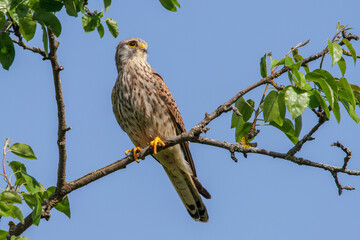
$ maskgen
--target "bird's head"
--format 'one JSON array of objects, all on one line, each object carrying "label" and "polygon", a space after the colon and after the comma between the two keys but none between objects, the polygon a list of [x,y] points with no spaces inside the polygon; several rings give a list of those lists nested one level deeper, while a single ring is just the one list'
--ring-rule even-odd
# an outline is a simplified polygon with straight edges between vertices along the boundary
[{"label": "bird's head", "polygon": [[125,63],[130,60],[134,60],[135,58],[143,60],[146,60],[147,56],[147,51],[148,45],[144,40],[137,38],[131,38],[123,40],[118,44],[115,57],[116,63],[116,64],[118,68]]}]

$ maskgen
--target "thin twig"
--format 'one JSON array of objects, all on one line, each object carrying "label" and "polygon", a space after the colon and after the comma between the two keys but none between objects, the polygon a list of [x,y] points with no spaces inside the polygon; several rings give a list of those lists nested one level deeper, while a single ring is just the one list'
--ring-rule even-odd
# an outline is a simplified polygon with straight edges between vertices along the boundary
[{"label": "thin twig", "polygon": [[12,39],[13,42],[27,50],[29,50],[35,53],[37,53],[41,55],[42,57],[43,55],[43,60],[48,59],[44,50],[40,48],[36,47],[30,47],[25,44],[25,43],[20,40],[16,39]]},{"label": "thin twig", "polygon": [[298,141],[296,145],[287,152],[289,153],[287,153],[289,157],[294,155],[301,150],[302,146],[308,141],[312,140],[312,135],[318,130],[321,125],[327,121],[325,118],[319,118],[319,120],[317,124],[310,130],[310,132],[305,135],[302,139]]},{"label": "thin twig", "polygon": [[336,185],[338,189],[338,191],[339,197],[342,193],[342,191],[343,189],[348,190],[355,190],[355,188],[351,186],[342,186],[339,181],[338,178],[338,172],[335,172],[331,171],[331,173],[334,179]]},{"label": "thin twig", "polygon": [[343,169],[346,169],[348,163],[352,156],[352,151],[348,148],[344,146],[338,141],[332,144],[331,145],[331,146],[335,146],[338,147],[346,153],[346,156],[344,158]]},{"label": "thin twig", "polygon": [[6,150],[8,146],[9,142],[9,139],[7,138],[4,144],[3,151],[2,165],[3,169],[3,173],[6,180],[10,188],[10,190],[14,190],[14,187],[11,182],[6,172],[5,163],[5,157],[7,152]]}]

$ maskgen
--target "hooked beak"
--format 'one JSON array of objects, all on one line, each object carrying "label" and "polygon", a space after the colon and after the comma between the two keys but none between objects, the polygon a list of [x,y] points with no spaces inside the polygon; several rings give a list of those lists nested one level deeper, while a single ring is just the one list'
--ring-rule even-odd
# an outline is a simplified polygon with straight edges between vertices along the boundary
[{"label": "hooked beak", "polygon": [[138,48],[139,51],[143,51],[143,52],[147,53],[146,45],[145,44],[141,44]]}]

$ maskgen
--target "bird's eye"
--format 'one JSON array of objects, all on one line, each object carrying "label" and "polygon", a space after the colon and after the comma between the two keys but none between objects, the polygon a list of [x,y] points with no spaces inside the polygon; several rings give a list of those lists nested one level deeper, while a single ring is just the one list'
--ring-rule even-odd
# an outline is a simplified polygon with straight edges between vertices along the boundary
[{"label": "bird's eye", "polygon": [[128,46],[132,47],[136,47],[137,46],[137,42],[135,41],[130,41],[128,44]]}]

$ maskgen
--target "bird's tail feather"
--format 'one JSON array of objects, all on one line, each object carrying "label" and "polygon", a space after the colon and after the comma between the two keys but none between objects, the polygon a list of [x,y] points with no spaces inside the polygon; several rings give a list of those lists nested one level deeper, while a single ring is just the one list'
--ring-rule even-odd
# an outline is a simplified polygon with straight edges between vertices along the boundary
[{"label": "bird's tail feather", "polygon": [[[182,201],[191,217],[196,221],[207,222],[209,217],[205,206],[197,189],[198,189],[195,183],[193,178],[189,174],[178,168],[178,169],[170,171],[164,167],[167,174]],[[200,182],[196,179],[199,184],[200,184],[201,188],[205,190],[207,194],[204,194],[210,198],[210,194],[206,190],[206,189],[201,186]]]}]

